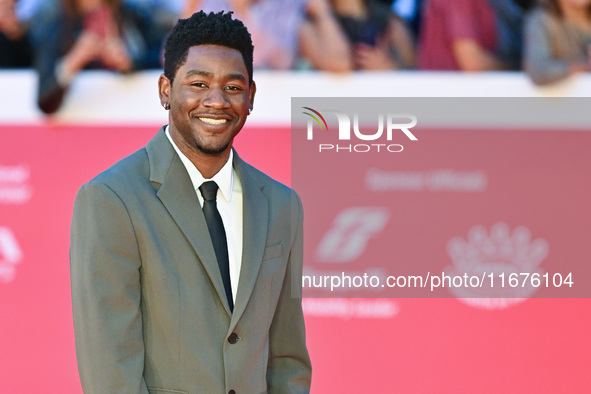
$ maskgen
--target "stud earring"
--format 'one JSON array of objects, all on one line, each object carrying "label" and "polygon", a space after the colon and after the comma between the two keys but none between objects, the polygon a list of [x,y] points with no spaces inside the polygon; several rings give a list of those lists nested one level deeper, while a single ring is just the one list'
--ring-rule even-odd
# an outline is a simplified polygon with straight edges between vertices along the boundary
[{"label": "stud earring", "polygon": [[163,106],[165,110],[169,110],[170,108],[170,104],[167,102],[163,104]]},{"label": "stud earring", "polygon": [[252,110],[250,107],[248,110],[248,115],[250,115],[252,111]]}]

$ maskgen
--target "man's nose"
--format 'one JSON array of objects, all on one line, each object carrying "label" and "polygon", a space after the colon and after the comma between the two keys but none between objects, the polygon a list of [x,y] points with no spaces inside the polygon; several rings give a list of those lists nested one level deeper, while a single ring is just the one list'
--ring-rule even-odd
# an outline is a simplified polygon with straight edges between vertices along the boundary
[{"label": "man's nose", "polygon": [[207,95],[202,103],[206,106],[216,108],[225,108],[229,107],[229,102],[226,97],[226,93],[222,88],[214,86],[210,86],[207,92]]}]

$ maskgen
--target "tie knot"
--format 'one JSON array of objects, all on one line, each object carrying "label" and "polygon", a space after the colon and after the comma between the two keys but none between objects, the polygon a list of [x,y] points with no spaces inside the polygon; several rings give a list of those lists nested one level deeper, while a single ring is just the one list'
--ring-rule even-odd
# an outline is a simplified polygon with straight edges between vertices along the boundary
[{"label": "tie knot", "polygon": [[209,201],[215,201],[216,199],[218,187],[217,183],[214,181],[207,181],[202,184],[199,188],[201,192],[204,199],[204,200]]}]

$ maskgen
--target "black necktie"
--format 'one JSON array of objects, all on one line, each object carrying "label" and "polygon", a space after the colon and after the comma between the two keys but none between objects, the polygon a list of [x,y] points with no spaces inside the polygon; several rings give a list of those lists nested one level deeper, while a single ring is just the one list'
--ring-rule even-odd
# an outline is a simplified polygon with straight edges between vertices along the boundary
[{"label": "black necktie", "polygon": [[212,241],[225,290],[226,296],[228,300],[230,311],[233,311],[233,300],[230,279],[227,241],[223,223],[217,207],[216,200],[218,185],[213,181],[206,181],[199,188],[204,199],[203,211]]}]

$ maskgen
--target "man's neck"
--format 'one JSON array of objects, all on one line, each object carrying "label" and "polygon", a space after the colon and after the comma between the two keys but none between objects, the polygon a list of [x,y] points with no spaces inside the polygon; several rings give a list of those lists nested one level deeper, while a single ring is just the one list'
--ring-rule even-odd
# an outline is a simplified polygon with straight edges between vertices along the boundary
[{"label": "man's neck", "polygon": [[232,142],[225,150],[218,154],[212,154],[203,152],[195,147],[188,145],[184,140],[177,138],[175,134],[171,133],[171,137],[177,147],[191,162],[205,179],[210,179],[221,170],[228,160],[232,147]]},{"label": "man's neck", "polygon": [[191,150],[190,152],[183,152],[205,179],[210,179],[221,170],[228,160],[231,149],[231,145],[223,152],[216,155],[203,153],[203,152]]}]

